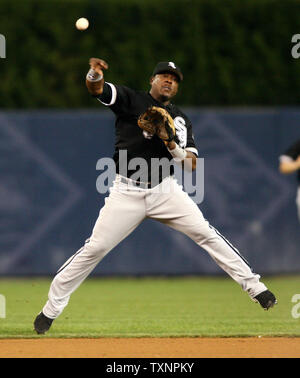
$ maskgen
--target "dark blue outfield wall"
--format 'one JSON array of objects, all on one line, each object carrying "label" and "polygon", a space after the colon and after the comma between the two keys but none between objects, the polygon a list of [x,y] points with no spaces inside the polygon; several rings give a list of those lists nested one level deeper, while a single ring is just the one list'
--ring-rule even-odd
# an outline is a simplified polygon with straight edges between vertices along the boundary
[{"label": "dark blue outfield wall", "polygon": [[[99,111],[64,111],[0,112],[1,155],[0,186],[0,271],[1,275],[53,274],[67,258],[78,250],[89,236],[105,197],[96,191],[96,182],[99,172],[95,168],[99,158],[112,156],[114,139],[113,114],[101,107]],[[200,207],[206,219],[237,247],[257,273],[283,273],[300,271],[300,226],[298,222],[295,201],[297,183],[295,175],[283,176],[278,173],[278,156],[295,140],[300,137],[300,109],[231,109],[223,110],[185,109],[193,123],[195,139],[201,156],[205,158],[205,189],[204,200]],[[222,272],[206,253],[184,235],[151,220],[147,220],[125,240],[106,256],[93,273],[102,275],[111,274],[218,274]]]}]

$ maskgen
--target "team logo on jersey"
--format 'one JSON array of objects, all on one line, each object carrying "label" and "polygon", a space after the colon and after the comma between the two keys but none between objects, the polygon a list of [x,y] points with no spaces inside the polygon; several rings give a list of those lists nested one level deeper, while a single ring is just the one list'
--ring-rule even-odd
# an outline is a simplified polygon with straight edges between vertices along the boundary
[{"label": "team logo on jersey", "polygon": [[186,147],[187,141],[187,132],[186,123],[183,117],[182,117],[179,116],[174,119],[174,123],[176,130],[176,135],[178,138],[179,142],[179,146],[182,148]]},{"label": "team logo on jersey", "polygon": [[176,67],[174,63],[172,62],[168,62],[168,66],[173,67],[171,68],[176,69]]}]

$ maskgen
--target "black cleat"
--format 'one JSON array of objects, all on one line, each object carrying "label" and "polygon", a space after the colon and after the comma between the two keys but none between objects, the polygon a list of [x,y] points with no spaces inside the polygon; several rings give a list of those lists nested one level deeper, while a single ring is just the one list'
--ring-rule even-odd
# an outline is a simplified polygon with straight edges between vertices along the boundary
[{"label": "black cleat", "polygon": [[44,334],[49,330],[54,319],[51,319],[47,317],[42,313],[44,312],[40,312],[37,316],[34,322],[34,328],[38,335],[39,334]]},{"label": "black cleat", "polygon": [[273,307],[276,303],[277,305],[277,301],[273,293],[268,290],[265,291],[257,295],[254,299],[257,302],[265,309],[263,310],[268,310],[268,309]]}]

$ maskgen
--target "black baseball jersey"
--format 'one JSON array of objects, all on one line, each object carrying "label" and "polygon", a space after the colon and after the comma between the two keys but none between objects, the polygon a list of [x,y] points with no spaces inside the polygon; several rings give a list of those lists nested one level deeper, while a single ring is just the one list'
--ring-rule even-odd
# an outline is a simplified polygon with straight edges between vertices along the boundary
[{"label": "black baseball jersey", "polygon": [[[289,161],[296,160],[300,155],[300,140],[298,140],[288,148],[280,157],[280,161]],[[300,184],[300,170],[297,171],[297,175],[299,186]]]},{"label": "black baseball jersey", "polygon": [[[147,163],[149,168],[151,165],[151,158],[155,158],[159,159],[166,158],[172,161],[172,157],[161,139],[155,135],[151,135],[142,130],[137,123],[138,117],[147,110],[150,106],[157,106],[166,109],[173,118],[176,131],[176,141],[179,146],[194,153],[198,157],[198,152],[195,145],[192,130],[192,124],[186,115],[176,106],[172,104],[165,106],[153,98],[149,93],[132,89],[125,86],[114,85],[110,83],[105,83],[103,93],[96,97],[101,103],[109,107],[116,114],[115,127],[115,147],[114,160],[116,164],[116,172],[130,177],[141,168],[132,169],[128,164],[135,158],[143,158]],[[127,167],[120,167],[125,162],[119,161],[120,151],[127,150]],[[151,169],[148,169],[148,181],[151,182]],[[160,181],[164,178],[160,173]],[[171,174],[173,174],[173,169],[171,169]]]}]

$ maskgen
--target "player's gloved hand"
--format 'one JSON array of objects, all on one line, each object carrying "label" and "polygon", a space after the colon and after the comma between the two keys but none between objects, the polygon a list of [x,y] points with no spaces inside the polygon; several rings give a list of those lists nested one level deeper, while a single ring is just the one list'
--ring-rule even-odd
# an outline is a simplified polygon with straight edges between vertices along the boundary
[{"label": "player's gloved hand", "polygon": [[152,135],[156,134],[167,146],[169,142],[174,140],[176,133],[174,122],[172,118],[168,112],[164,109],[156,106],[152,106],[145,111],[138,119],[138,126]]}]

